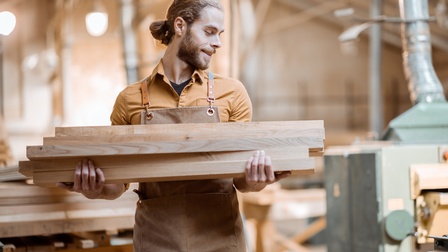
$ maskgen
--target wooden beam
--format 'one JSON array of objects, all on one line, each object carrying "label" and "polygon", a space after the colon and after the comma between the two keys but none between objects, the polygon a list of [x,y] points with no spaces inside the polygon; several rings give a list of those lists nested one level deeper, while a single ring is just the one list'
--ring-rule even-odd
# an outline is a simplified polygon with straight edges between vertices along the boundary
[{"label": "wooden beam", "polygon": [[[169,165],[139,163],[132,166],[125,162],[122,166],[107,167],[101,166],[106,178],[106,183],[140,182],[161,181],[195,180],[200,179],[232,178],[244,176],[244,168],[247,160],[207,162],[193,162],[189,163],[185,162],[173,163]],[[275,171],[291,171],[295,174],[310,174],[314,172],[315,163],[313,158],[293,158],[289,159],[284,159],[272,160],[273,167],[275,167]],[[73,182],[74,170],[60,170],[35,170],[33,173],[33,182],[38,185],[47,186],[53,186],[58,182]]]},{"label": "wooden beam", "polygon": [[[204,140],[220,140],[224,139],[235,138],[235,131],[241,130],[233,127],[228,130],[220,132],[216,130],[205,130],[198,129],[190,130],[176,130],[165,132],[154,131],[148,133],[144,132],[136,134],[132,133],[124,133],[118,128],[117,133],[113,132],[109,134],[103,134],[101,130],[95,131],[96,135],[83,135],[48,137],[43,137],[43,145],[85,145],[129,142],[136,143],[148,142],[169,141]],[[284,137],[317,137],[323,139],[325,136],[325,132],[323,128],[301,127],[303,128],[284,128],[284,126],[274,129],[268,129],[264,130],[255,128],[254,130],[244,132],[244,138],[261,138]]]},{"label": "wooden beam", "polygon": [[164,124],[142,125],[125,125],[103,126],[71,127],[55,127],[55,137],[70,136],[88,136],[134,134],[183,134],[187,137],[191,134],[206,134],[207,136],[212,138],[218,135],[226,135],[235,136],[231,133],[238,133],[242,131],[249,133],[248,131],[274,131],[293,130],[300,131],[314,129],[324,129],[324,124],[322,120],[301,120],[297,121],[276,121],[254,122],[240,122],[218,123],[204,123],[182,124]]},{"label": "wooden beam", "polygon": [[112,200],[97,200],[89,201],[85,198],[79,202],[67,203],[38,204],[19,205],[5,206],[0,206],[0,216],[10,215],[9,216],[21,214],[31,214],[41,212],[69,211],[78,210],[104,209],[123,208],[135,206],[135,204],[137,201],[137,194],[136,199],[111,201]]},{"label": "wooden beam", "polygon": [[[120,166],[128,164],[128,166],[137,166],[142,163],[146,166],[154,164],[169,165],[172,163],[178,163],[187,162],[191,163],[198,162],[220,162],[230,160],[247,160],[256,152],[251,150],[249,151],[235,151],[213,152],[183,153],[177,153],[174,155],[170,153],[140,155],[130,155],[125,157],[118,155],[110,155],[90,156],[89,158],[93,160],[98,167],[111,167]],[[19,161],[19,171],[22,173],[32,175],[30,172],[34,170],[72,169],[82,160],[78,157],[70,157],[66,157],[57,159],[44,159],[33,161]],[[284,148],[265,149],[266,153],[275,159],[296,158],[308,158],[308,149],[303,147],[286,147]]]},{"label": "wooden beam", "polygon": [[[57,204],[61,203],[69,205],[75,203],[84,202],[88,204],[93,202],[87,199],[81,194],[75,192],[71,192],[65,189],[55,187],[51,188],[41,187],[30,184],[9,182],[7,183],[0,183],[0,207],[16,207],[20,205],[27,209],[29,205],[36,205]],[[120,198],[114,201],[115,202],[121,201],[136,200],[136,195],[132,190],[138,187],[137,183],[132,183],[128,191],[121,195]]]},{"label": "wooden beam", "polygon": [[264,150],[271,158],[275,171],[292,171],[299,174],[308,174],[313,172],[314,162],[310,157],[321,156],[323,152],[325,133],[322,121],[291,121],[236,123],[214,123],[110,126],[56,128],[54,137],[44,139],[44,145],[27,147],[27,156],[31,161],[19,161],[19,172],[27,176],[32,176],[36,185],[53,185],[57,182],[72,182],[76,165],[84,158],[92,159],[105,173],[107,183],[130,182],[167,181],[240,177],[244,175],[244,170],[247,160],[258,150]]},{"label": "wooden beam", "polygon": [[[277,20],[272,22],[265,25],[262,36],[270,36],[280,31],[299,25],[312,19],[326,14],[331,13],[335,10],[343,7],[348,4],[344,2],[334,1],[326,1],[318,5],[308,8],[297,14],[291,15]],[[277,0],[286,4],[291,5],[291,1],[285,0],[281,1]],[[292,2],[297,2],[296,0]]]},{"label": "wooden beam", "polygon": [[97,211],[97,214],[93,218],[88,218],[85,214],[83,218],[71,218],[67,215],[63,218],[51,220],[41,220],[39,215],[35,214],[35,219],[32,219],[25,221],[18,220],[6,222],[0,222],[0,237],[4,238],[13,237],[34,236],[32,235],[52,234],[67,233],[89,231],[109,230],[132,229],[134,224],[134,211],[130,209],[124,213],[121,209],[112,209],[107,211]]},{"label": "wooden beam", "polygon": [[[244,67],[247,61],[248,57],[252,51],[260,37],[261,32],[261,28],[263,27],[268,11],[272,1],[270,0],[259,0],[255,8],[255,27],[253,27],[255,31],[252,37],[249,37],[245,47],[244,47],[239,60],[239,65]],[[250,0],[247,0],[247,4],[253,8]],[[244,23],[244,13],[241,13],[241,18]],[[243,5],[243,2],[240,2],[240,5]]]},{"label": "wooden beam", "polygon": [[17,165],[13,166],[0,167],[0,182],[10,181],[19,180],[25,180],[27,177],[20,173],[19,174],[19,169]]},{"label": "wooden beam", "polygon": [[[31,160],[39,160],[72,157],[85,157],[100,156],[123,155],[158,154],[171,153],[211,152],[254,150],[261,149],[268,149],[282,147],[305,147],[316,151],[320,151],[324,148],[322,138],[314,137],[299,137],[255,138],[240,138],[237,137],[229,139],[209,140],[190,140],[171,142],[154,142],[119,144],[75,145],[27,146],[27,157]],[[92,142],[95,142],[95,138],[92,136]]]},{"label": "wooden beam", "polygon": [[442,163],[438,164],[419,164],[411,165],[410,170],[410,176],[411,198],[416,199],[420,195],[422,190],[429,190],[446,189],[448,182],[448,163]]}]

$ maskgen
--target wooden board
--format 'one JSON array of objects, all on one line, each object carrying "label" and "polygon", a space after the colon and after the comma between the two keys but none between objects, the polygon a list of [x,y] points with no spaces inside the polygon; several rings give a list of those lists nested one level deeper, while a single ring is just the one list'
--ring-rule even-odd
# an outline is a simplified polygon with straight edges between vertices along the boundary
[{"label": "wooden board", "polygon": [[19,180],[25,180],[27,177],[20,173],[19,174],[19,169],[17,165],[13,166],[0,167],[0,182],[10,181]]},{"label": "wooden board", "polygon": [[[183,124],[164,124],[142,125],[126,125],[104,126],[72,127],[55,127],[55,137],[70,136],[92,136],[107,135],[138,134],[182,134],[187,137],[194,132],[202,132],[199,134],[204,134],[209,137],[221,135],[227,133],[228,136],[235,136],[231,134],[233,133],[256,130],[257,131],[270,131],[281,132],[287,130],[301,131],[321,129],[324,129],[324,125],[322,120],[308,120],[304,121],[276,121],[254,122],[241,122],[219,123],[205,123]],[[288,131],[284,133],[288,135]]]},{"label": "wooden board", "polygon": [[412,199],[416,199],[420,195],[422,190],[431,190],[444,189],[448,188],[448,163],[443,164],[436,163],[438,164],[419,164],[411,165],[410,169],[411,191],[411,195]]},{"label": "wooden board", "polygon": [[[27,209],[29,205],[62,204],[69,206],[70,204],[83,202],[86,204],[92,203],[92,201],[87,199],[82,195],[78,193],[68,191],[65,189],[55,187],[49,188],[45,187],[41,187],[31,184],[7,182],[8,183],[0,183],[0,207],[12,207],[20,205]],[[138,187],[137,183],[132,183],[128,191],[121,195],[121,197],[113,202],[122,201],[137,200],[136,195],[132,190]]]},{"label": "wooden board", "polygon": [[132,229],[134,221],[135,208],[138,197],[132,190],[138,186],[136,183],[132,183],[129,190],[116,200],[91,200],[78,193],[72,192],[59,188],[47,188],[25,183],[13,182],[0,183],[0,238],[67,233],[87,231],[104,230]]},{"label": "wooden board", "polygon": [[[119,143],[133,142],[134,143],[165,141],[207,140],[214,140],[235,138],[235,130],[239,130],[230,126],[230,130],[226,130],[221,132],[198,128],[194,128],[193,130],[175,131],[163,131],[155,129],[151,132],[144,134],[119,134],[122,131],[118,131],[118,133],[105,134],[98,130],[99,134],[97,135],[82,135],[51,137],[43,137],[43,145],[85,145],[96,144]],[[259,129],[255,129],[248,131],[244,131],[244,138],[270,138],[299,137],[318,138],[323,139],[325,133],[323,128],[303,128],[305,129],[289,128],[283,129],[284,125],[282,128],[269,129],[265,130]],[[110,126],[115,128],[120,126]]]},{"label": "wooden board", "polygon": [[[194,153],[166,154],[133,155],[125,157],[117,155],[105,156],[91,156],[90,159],[94,161],[96,166],[101,168],[126,167],[140,167],[143,169],[155,164],[168,166],[173,163],[179,163],[186,162],[190,164],[197,162],[219,162],[229,160],[237,160],[242,161],[247,160],[256,152],[252,151],[235,151],[231,152],[206,152]],[[73,170],[81,159],[76,157],[66,157],[68,158],[52,159],[45,159],[37,161],[19,161],[19,171],[28,176],[33,176],[33,171],[58,170]],[[290,147],[288,148],[283,148],[267,149],[266,153],[275,159],[296,158],[308,158],[308,149],[301,147]]]},{"label": "wooden board", "polygon": [[[252,150],[277,148],[280,147],[304,147],[318,151],[323,148],[323,143],[322,138],[302,137],[261,138],[237,138],[213,140],[189,140],[168,142],[151,142],[137,143],[133,142],[126,144],[118,144],[72,145],[27,146],[27,157],[31,160],[36,160],[60,158],[73,157],[83,157],[100,156],[123,155],[151,154],[170,153],[212,152]],[[92,142],[95,142],[95,138],[92,138]]]},{"label": "wooden board", "polygon": [[72,182],[76,165],[84,158],[92,159],[105,173],[107,183],[128,182],[170,181],[193,179],[229,178],[243,176],[246,163],[256,150],[264,149],[271,158],[275,171],[292,171],[297,174],[308,174],[313,172],[314,160],[309,157],[322,156],[325,136],[322,121],[277,121],[272,122],[166,124],[160,125],[133,125],[55,128],[55,137],[44,138],[44,145],[27,147],[27,156],[30,161],[19,161],[19,172],[27,176],[32,176],[35,184],[48,186],[60,182]]},{"label": "wooden board", "polygon": [[30,219],[26,221],[21,221],[19,220],[7,222],[0,222],[0,237],[4,238],[11,237],[31,236],[35,235],[67,233],[88,231],[107,230],[132,229],[134,224],[134,211],[131,209],[124,214],[119,212],[117,208],[118,213],[115,215],[110,211],[97,211],[97,215],[90,218],[86,215],[82,218],[58,217],[52,220],[42,220],[40,215],[35,215],[35,219]]},{"label": "wooden board", "polygon": [[[244,168],[247,160],[239,161],[205,162],[184,163],[186,162],[172,163],[170,165],[158,164],[147,165],[143,163],[138,166],[130,166],[124,163],[124,166],[102,167],[107,183],[138,182],[165,181],[191,180],[204,179],[229,178],[240,177],[244,175]],[[313,158],[295,158],[290,159],[284,159],[272,160],[273,167],[275,167],[275,171],[291,171],[295,174],[310,174],[314,172],[315,163]],[[47,171],[34,170],[34,184],[45,186],[53,186],[58,182],[73,182],[74,170],[45,170]]]}]

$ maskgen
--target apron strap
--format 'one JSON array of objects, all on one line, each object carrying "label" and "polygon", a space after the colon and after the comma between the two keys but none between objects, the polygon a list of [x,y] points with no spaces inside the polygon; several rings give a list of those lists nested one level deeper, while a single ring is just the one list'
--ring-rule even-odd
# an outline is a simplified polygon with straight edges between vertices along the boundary
[{"label": "apron strap", "polygon": [[213,107],[213,103],[214,103],[216,99],[215,99],[213,91],[214,83],[214,76],[212,72],[208,72],[208,77],[207,96],[207,100],[209,103],[209,107],[207,110],[207,115],[212,116],[214,115],[215,111]]},{"label": "apron strap", "polygon": [[141,82],[142,100],[143,105],[145,108],[146,112],[146,116],[148,120],[151,120],[153,118],[153,114],[149,110],[150,103],[149,99],[148,88],[148,79],[146,79]]},{"label": "apron strap", "polygon": [[[214,75],[212,72],[208,72],[207,93],[207,100],[209,103],[209,107],[207,110],[207,115],[212,116],[214,115],[215,111],[213,107],[213,103],[214,103],[216,99],[215,99],[213,91],[214,83]],[[153,113],[149,110],[150,104],[148,90],[148,79],[146,79],[141,82],[142,102],[143,106],[145,107],[147,120],[151,120],[153,117]]]}]

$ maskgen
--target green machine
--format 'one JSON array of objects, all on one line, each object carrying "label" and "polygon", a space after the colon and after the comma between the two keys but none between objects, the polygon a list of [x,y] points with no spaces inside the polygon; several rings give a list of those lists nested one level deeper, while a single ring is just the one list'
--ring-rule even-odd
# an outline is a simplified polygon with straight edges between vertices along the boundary
[{"label": "green machine", "polygon": [[428,19],[428,0],[399,0],[402,25],[403,63],[406,77],[408,81],[411,99],[416,105],[390,122],[380,141],[366,142],[345,146],[327,148],[324,155],[324,166],[327,212],[326,243],[329,252],[395,252],[448,251],[448,210],[448,107],[441,84],[436,75],[432,66]]},{"label": "green machine", "polygon": [[[435,194],[440,198],[448,198],[448,194],[437,188],[432,191],[423,191],[419,197],[414,199],[411,194],[411,166],[431,166],[448,171],[448,165],[442,156],[448,151],[448,145],[428,144],[399,144],[391,142],[372,142],[363,144],[344,147],[334,147],[327,149],[324,158],[327,213],[327,220],[326,239],[329,252],[367,252],[372,251],[397,252],[428,251],[433,245],[433,241],[426,236],[433,235],[440,236],[448,234],[448,218],[440,221],[434,221],[439,215],[448,217],[448,202],[432,200],[423,204],[428,195]],[[448,189],[448,177],[445,184]]]}]

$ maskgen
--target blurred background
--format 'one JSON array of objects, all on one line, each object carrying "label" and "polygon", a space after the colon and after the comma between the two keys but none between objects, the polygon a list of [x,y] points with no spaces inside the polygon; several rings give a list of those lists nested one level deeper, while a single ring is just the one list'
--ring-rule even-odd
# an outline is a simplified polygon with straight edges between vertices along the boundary
[{"label": "blurred background", "polygon": [[[252,100],[254,110],[253,121],[314,120],[324,120],[326,137],[325,146],[347,145],[361,141],[378,140],[392,120],[413,106],[403,68],[403,43],[400,20],[400,0],[221,0],[226,14],[225,31],[222,36],[222,47],[212,59],[211,71],[241,80],[247,89]],[[163,19],[171,0],[0,0],[0,148],[4,166],[16,166],[18,161],[26,159],[26,145],[42,145],[42,137],[54,135],[54,128],[61,126],[85,126],[110,125],[109,117],[117,94],[127,85],[147,76],[163,55],[164,47],[153,40],[148,28],[152,21]],[[448,87],[448,24],[445,0],[428,0],[428,6],[432,64],[447,97]],[[292,178],[282,182],[283,188],[324,188],[323,159],[317,158],[316,173],[307,177]]]},{"label": "blurred background", "polygon": [[[377,137],[390,121],[412,105],[403,72],[400,24],[383,22],[381,31],[371,36],[372,30],[363,31],[355,40],[342,43],[337,38],[348,27],[362,23],[371,16],[371,2],[360,0],[334,0],[330,1],[312,0],[222,0],[226,13],[226,32],[222,35],[223,46],[213,58],[212,71],[242,80],[248,90],[254,106],[254,121],[279,120],[325,120],[327,145],[334,141],[351,142],[354,138]],[[12,13],[15,17],[15,27],[3,14],[0,25],[4,29],[13,26],[12,33],[0,35],[1,60],[0,103],[2,123],[14,160],[24,159],[25,145],[37,144],[43,135],[51,135],[55,126],[110,125],[109,117],[116,95],[128,84],[146,77],[163,54],[164,47],[155,42],[149,32],[148,26],[153,20],[164,19],[170,0],[0,0],[0,11]],[[448,29],[430,21],[434,67],[445,89],[448,85]],[[399,17],[398,1],[384,0],[381,5],[381,15]],[[351,8],[351,15],[338,17],[334,11]],[[382,46],[374,51],[368,46],[379,39]],[[437,1],[431,0],[429,10],[435,16]],[[93,20],[89,29],[88,15],[97,12],[99,17]],[[380,101],[376,104],[371,104],[372,99]],[[372,84],[376,93],[370,92]]]}]

